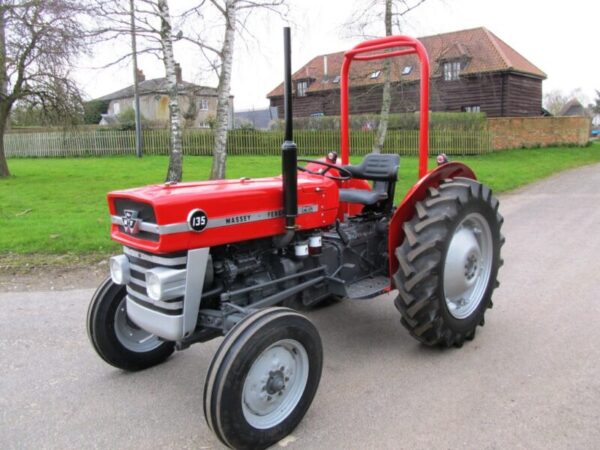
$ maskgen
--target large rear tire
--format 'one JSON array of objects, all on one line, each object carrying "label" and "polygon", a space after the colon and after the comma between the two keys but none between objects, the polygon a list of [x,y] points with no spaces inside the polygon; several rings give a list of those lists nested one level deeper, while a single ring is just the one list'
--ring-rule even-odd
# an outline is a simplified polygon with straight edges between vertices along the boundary
[{"label": "large rear tire", "polygon": [[465,339],[474,339],[476,327],[484,324],[484,315],[487,309],[492,307],[492,293],[499,284],[496,279],[498,270],[502,263],[500,252],[504,239],[500,232],[503,219],[498,212],[499,203],[489,188],[474,180],[462,178],[444,181],[438,188],[430,188],[425,199],[416,204],[414,217],[404,225],[405,239],[395,252],[400,267],[393,277],[393,282],[399,293],[394,303],[402,316],[401,322],[417,340],[429,346],[461,347]]},{"label": "large rear tire", "polygon": [[322,370],[322,349],[320,337],[315,327],[307,318],[287,308],[267,308],[247,316],[228,333],[214,357],[207,375],[204,391],[204,413],[208,426],[225,445],[237,449],[261,449],[274,444],[290,433],[299,423],[308,409],[316,393]]},{"label": "large rear tire", "polygon": [[174,352],[174,343],[161,340],[156,336],[141,329],[128,319],[126,309],[126,287],[114,283],[109,277],[103,281],[94,294],[90,303],[87,316],[87,326],[88,336],[92,345],[100,357],[109,364],[127,371],[138,371],[162,363]]}]

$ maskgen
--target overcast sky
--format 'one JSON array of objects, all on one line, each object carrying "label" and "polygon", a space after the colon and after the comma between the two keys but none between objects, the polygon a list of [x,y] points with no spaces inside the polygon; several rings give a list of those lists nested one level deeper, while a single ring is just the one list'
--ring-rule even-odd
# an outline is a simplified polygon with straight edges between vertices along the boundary
[{"label": "overcast sky", "polygon": [[[416,37],[482,26],[486,27],[549,75],[543,84],[544,93],[558,88],[567,93],[580,87],[588,102],[595,98],[595,89],[600,89],[600,33],[598,29],[600,14],[600,3],[596,0],[571,0],[567,2],[548,0],[429,0],[409,14],[403,33]],[[239,42],[236,47],[232,86],[235,110],[268,107],[267,93],[283,80],[282,27],[287,24],[281,17],[260,15],[248,24],[256,39],[246,44]],[[345,50],[358,43],[359,39],[344,39],[343,23],[348,19],[357,0],[289,0],[293,48],[293,71],[298,69],[316,55]],[[132,70],[130,65],[124,64],[106,69],[94,69],[119,52],[118,48],[103,48],[91,59],[83,60],[75,74],[90,99],[101,96],[132,84]],[[216,79],[200,66],[197,56],[186,49],[175,47],[175,56],[182,66],[184,80],[216,87]],[[150,57],[140,57],[139,65],[148,79],[165,76],[162,63]],[[189,0],[170,0],[174,5]]]}]

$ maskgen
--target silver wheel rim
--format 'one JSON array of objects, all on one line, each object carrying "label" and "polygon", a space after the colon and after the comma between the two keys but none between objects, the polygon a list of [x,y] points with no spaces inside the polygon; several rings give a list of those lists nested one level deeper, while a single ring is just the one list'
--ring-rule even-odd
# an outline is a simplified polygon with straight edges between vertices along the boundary
[{"label": "silver wheel rim", "polygon": [[245,379],[242,395],[242,409],[245,418],[250,425],[257,429],[269,429],[281,423],[291,414],[298,404],[304,392],[308,381],[309,365],[308,355],[303,345],[293,339],[285,339],[277,342],[268,347],[254,362]]},{"label": "silver wheel rim", "polygon": [[480,213],[470,213],[458,225],[452,237],[445,260],[443,285],[446,303],[448,310],[452,316],[458,319],[464,319],[468,317],[475,311],[482,301],[490,279],[493,256],[493,243],[491,231],[487,221]]},{"label": "silver wheel rim", "polygon": [[162,342],[157,336],[141,329],[134,324],[128,319],[126,309],[126,298],[123,298],[118,307],[115,315],[114,324],[114,328],[116,336],[120,344],[124,346],[128,350],[138,353],[148,352],[160,346]]}]

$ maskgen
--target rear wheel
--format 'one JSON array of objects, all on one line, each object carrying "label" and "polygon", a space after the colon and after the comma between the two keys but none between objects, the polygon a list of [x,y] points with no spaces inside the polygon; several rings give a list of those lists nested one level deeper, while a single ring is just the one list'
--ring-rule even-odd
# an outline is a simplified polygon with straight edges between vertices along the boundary
[{"label": "rear wheel", "polygon": [[417,203],[415,216],[404,225],[405,239],[395,252],[400,267],[392,279],[399,292],[395,304],[402,315],[402,323],[416,339],[428,345],[461,346],[465,339],[473,339],[477,325],[483,325],[485,311],[492,306],[492,292],[498,284],[496,277],[501,264],[500,249],[504,241],[500,231],[503,219],[498,212],[499,203],[487,187],[471,179],[459,178],[443,182],[438,188],[430,188],[425,199]]},{"label": "rear wheel", "polygon": [[126,309],[126,287],[114,283],[109,276],[97,289],[92,299],[88,310],[87,321],[87,331],[92,345],[100,357],[109,364],[124,370],[133,371],[144,369],[161,363],[169,357],[174,351],[174,343],[164,341],[156,336],[141,329],[128,319]]},{"label": "rear wheel", "polygon": [[204,393],[204,412],[208,426],[224,444],[232,448],[265,448],[279,441],[293,430],[303,418],[313,399],[319,383],[322,367],[322,348],[319,335],[315,327],[306,317],[286,308],[268,308],[247,316],[234,327],[225,338],[213,359],[207,375]]}]

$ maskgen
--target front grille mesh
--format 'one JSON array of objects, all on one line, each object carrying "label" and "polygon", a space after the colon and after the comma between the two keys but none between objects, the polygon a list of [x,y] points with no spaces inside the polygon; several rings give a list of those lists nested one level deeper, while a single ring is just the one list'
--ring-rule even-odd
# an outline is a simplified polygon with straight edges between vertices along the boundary
[{"label": "front grille mesh", "polygon": [[186,269],[187,257],[186,252],[166,255],[153,255],[126,247],[124,247],[124,252],[128,259],[130,264],[130,280],[127,286],[127,292],[129,299],[143,306],[168,315],[179,315],[183,314],[183,297],[179,297],[165,301],[156,301],[148,297],[146,286],[146,272],[151,269],[158,267],[166,267],[172,269]]}]

